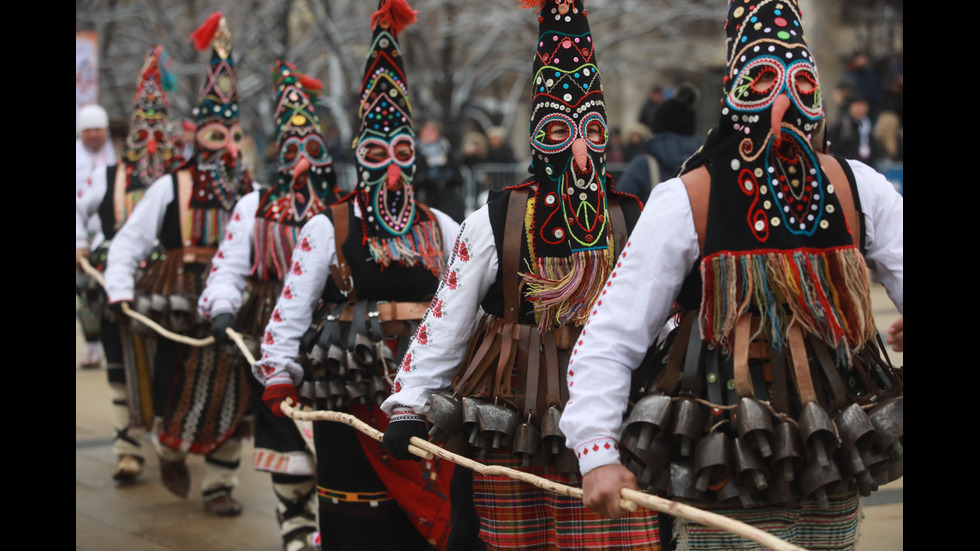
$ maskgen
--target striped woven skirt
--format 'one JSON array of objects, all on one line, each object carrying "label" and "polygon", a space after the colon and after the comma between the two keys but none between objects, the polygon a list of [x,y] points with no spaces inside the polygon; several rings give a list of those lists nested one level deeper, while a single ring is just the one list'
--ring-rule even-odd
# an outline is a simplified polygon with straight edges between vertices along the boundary
[{"label": "striped woven skirt", "polygon": [[[856,549],[860,521],[863,516],[858,495],[829,497],[829,509],[823,510],[813,500],[794,507],[768,507],[748,509],[738,508],[708,508],[712,512],[744,522],[776,536],[783,540],[810,550],[839,551]],[[674,531],[678,551],[719,550],[766,550],[760,544],[721,530],[704,526],[676,517]]]},{"label": "striped woven skirt", "polygon": [[[585,507],[580,499],[556,494],[510,478],[496,475],[486,476],[474,472],[473,483],[475,506],[480,519],[480,536],[489,549],[519,549],[527,551],[566,549],[641,550],[660,551],[657,512],[642,508],[615,521],[604,518]],[[509,453],[488,455],[486,463],[518,469],[563,484],[572,485],[567,474],[560,473],[546,474],[542,468],[521,468],[519,459]]]}]

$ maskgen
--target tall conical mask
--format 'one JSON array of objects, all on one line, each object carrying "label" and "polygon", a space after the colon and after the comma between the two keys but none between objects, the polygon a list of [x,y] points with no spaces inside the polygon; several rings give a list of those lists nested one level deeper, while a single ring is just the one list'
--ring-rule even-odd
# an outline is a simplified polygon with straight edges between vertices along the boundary
[{"label": "tall conical mask", "polygon": [[125,162],[126,192],[133,204],[137,202],[146,188],[173,169],[174,154],[171,123],[168,117],[169,105],[167,94],[175,89],[176,79],[171,70],[171,62],[162,46],[158,45],[151,48],[146,54],[137,84],[133,111],[130,121],[130,127],[124,147],[123,158]]},{"label": "tall conical mask", "polygon": [[365,223],[365,237],[385,239],[390,236],[402,236],[408,232],[416,217],[416,205],[412,183],[416,167],[415,156],[415,134],[412,123],[411,109],[401,49],[397,37],[400,31],[415,21],[417,12],[413,11],[404,0],[382,0],[371,21],[373,34],[361,87],[359,116],[362,122],[354,146],[358,170],[358,182],[355,190]]},{"label": "tall conical mask", "polygon": [[246,192],[250,179],[244,168],[240,148],[244,135],[239,123],[239,100],[235,65],[232,57],[231,34],[223,15],[219,11],[210,16],[206,22],[190,36],[196,49],[203,50],[210,46],[212,54],[196,117],[195,153],[191,162],[194,172],[194,186],[191,201],[192,208],[219,208],[230,211],[241,193]]},{"label": "tall conical mask", "polygon": [[590,283],[594,272],[600,283],[608,272],[612,251],[610,244],[611,227],[607,210],[607,195],[611,181],[607,176],[605,151],[608,137],[604,98],[592,35],[582,0],[526,0],[522,5],[538,10],[539,31],[533,63],[531,116],[529,130],[532,160],[529,170],[537,183],[533,212],[533,250],[538,274],[528,277],[528,296],[536,301],[542,330],[568,322],[583,323],[600,286]]},{"label": "tall conical mask", "polygon": [[276,102],[275,117],[278,147],[277,183],[264,192],[257,208],[255,237],[256,241],[255,274],[262,279],[267,279],[273,269],[277,272],[276,277],[281,280],[285,274],[281,272],[290,265],[290,256],[300,227],[313,216],[321,212],[336,200],[335,192],[336,176],[333,166],[333,160],[327,148],[313,101],[321,93],[323,86],[319,81],[301,73],[291,64],[280,60],[273,70]]},{"label": "tall conical mask", "polygon": [[[682,173],[705,165],[712,180],[701,267],[704,297],[730,297],[725,300],[704,300],[701,310],[701,334],[706,340],[726,347],[736,319],[750,307],[762,315],[775,348],[781,348],[789,327],[798,324],[838,351],[838,358],[845,358],[869,338],[873,322],[866,298],[868,277],[864,260],[855,246],[842,206],[812,144],[823,134],[824,114],[816,66],[805,39],[799,6],[796,0],[732,0],[726,23],[728,62],[718,126],[711,131],[702,149],[686,162]],[[787,300],[802,293],[802,299]]]}]

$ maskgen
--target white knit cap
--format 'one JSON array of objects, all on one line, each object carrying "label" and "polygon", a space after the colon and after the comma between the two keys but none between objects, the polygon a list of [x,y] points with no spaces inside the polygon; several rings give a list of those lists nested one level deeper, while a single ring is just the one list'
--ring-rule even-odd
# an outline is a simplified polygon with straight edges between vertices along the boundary
[{"label": "white knit cap", "polygon": [[106,110],[101,106],[94,104],[89,104],[78,110],[77,123],[77,132],[82,132],[83,130],[96,128],[99,129],[108,129],[108,116]]}]

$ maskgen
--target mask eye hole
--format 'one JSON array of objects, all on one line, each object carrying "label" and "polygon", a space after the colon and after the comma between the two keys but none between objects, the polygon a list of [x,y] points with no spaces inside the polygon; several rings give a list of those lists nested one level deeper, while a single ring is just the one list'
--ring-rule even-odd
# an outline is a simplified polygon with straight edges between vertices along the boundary
[{"label": "mask eye hole", "polygon": [[817,86],[811,75],[807,73],[800,73],[795,76],[795,84],[798,91],[802,94],[808,94],[812,93],[816,90]]},{"label": "mask eye hole", "polygon": [[592,143],[596,145],[601,145],[605,143],[606,139],[604,127],[597,121],[588,122],[586,133],[587,139]]},{"label": "mask eye hole", "polygon": [[775,84],[779,76],[776,70],[771,67],[763,67],[751,84],[752,89],[757,93],[762,94],[766,94]]},{"label": "mask eye hole", "polygon": [[307,143],[305,148],[310,157],[311,157],[315,160],[319,160],[323,154],[323,149],[321,145],[318,141],[312,140]]},{"label": "mask eye hole", "polygon": [[388,158],[388,152],[386,148],[380,145],[374,144],[367,146],[364,150],[364,155],[365,159],[371,162],[382,162]]},{"label": "mask eye hole", "polygon": [[286,161],[291,161],[295,160],[299,153],[299,149],[298,145],[294,143],[289,143],[284,151],[283,156]]},{"label": "mask eye hole", "polygon": [[557,120],[549,123],[547,130],[547,136],[551,144],[559,144],[564,142],[570,138],[569,126],[563,121]]},{"label": "mask eye hole", "polygon": [[400,143],[395,146],[395,156],[397,160],[402,162],[409,161],[414,155],[414,151],[412,145],[409,143]]}]

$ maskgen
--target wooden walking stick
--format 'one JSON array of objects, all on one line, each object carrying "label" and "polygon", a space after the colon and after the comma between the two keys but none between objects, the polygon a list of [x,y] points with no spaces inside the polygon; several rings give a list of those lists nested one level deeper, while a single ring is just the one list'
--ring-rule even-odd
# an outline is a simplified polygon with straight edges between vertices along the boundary
[{"label": "wooden walking stick", "polygon": [[[123,313],[151,328],[160,335],[173,341],[193,346],[204,347],[212,344],[216,341],[213,336],[202,339],[195,339],[171,332],[144,315],[131,309],[124,303],[122,309]],[[229,327],[225,330],[229,337],[237,346],[250,366],[255,363],[255,359],[244,340],[242,334]],[[315,447],[312,438],[312,431],[308,423],[294,419],[297,428],[311,453],[315,454]],[[81,257],[80,265],[84,272],[94,279],[104,288],[105,284],[103,275],[89,263],[87,257]]]},{"label": "wooden walking stick", "polygon": [[[144,315],[131,309],[125,302],[122,306],[122,312],[130,317],[139,321],[162,336],[173,341],[178,342],[192,346],[203,347],[214,343],[213,335],[203,339],[197,339],[171,332]],[[103,275],[89,263],[87,257],[82,257],[79,263],[84,272],[94,279],[104,288],[105,284]]]},{"label": "wooden walking stick", "polygon": [[[694,507],[639,491],[622,488],[620,505],[624,510],[635,511],[638,505],[726,531],[756,542],[775,551],[807,551],[803,548],[786,542],[771,534],[740,521]],[[435,456],[484,475],[500,475],[524,482],[557,494],[582,499],[583,495],[582,489],[560,484],[529,473],[501,466],[489,466],[451,452],[418,437],[412,437],[409,451],[414,455],[430,460]],[[298,411],[285,399],[281,406],[282,412],[293,419],[334,421],[347,424],[381,442],[384,434],[348,413],[329,411]]]}]

